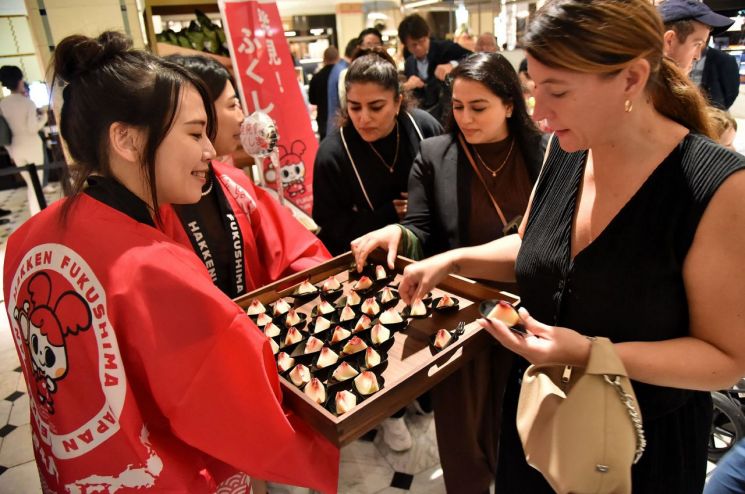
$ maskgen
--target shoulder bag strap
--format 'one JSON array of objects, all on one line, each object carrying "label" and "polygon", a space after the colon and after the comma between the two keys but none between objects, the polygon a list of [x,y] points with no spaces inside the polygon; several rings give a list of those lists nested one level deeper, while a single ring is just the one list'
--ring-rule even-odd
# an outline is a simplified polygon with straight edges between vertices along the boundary
[{"label": "shoulder bag strap", "polygon": [[424,140],[423,134],[422,133],[418,125],[412,115],[407,111],[405,111],[405,113],[408,117],[412,123],[417,134],[420,140]]},{"label": "shoulder bag strap", "polygon": [[349,149],[346,140],[344,133],[344,128],[340,126],[340,134],[342,141],[344,147],[353,169],[358,182],[365,198],[369,206],[371,211],[374,211],[374,208],[370,200],[365,187],[358,172],[355,162]]}]

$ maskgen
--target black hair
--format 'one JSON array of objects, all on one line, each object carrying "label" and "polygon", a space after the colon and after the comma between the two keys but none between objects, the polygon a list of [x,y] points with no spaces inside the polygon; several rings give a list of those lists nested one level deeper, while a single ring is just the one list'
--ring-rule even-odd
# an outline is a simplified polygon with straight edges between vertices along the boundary
[{"label": "black hair", "polygon": [[198,55],[187,56],[183,55],[170,55],[164,58],[166,60],[184,67],[199,78],[204,84],[207,89],[213,103],[220,97],[229,81],[237,92],[237,87],[234,79],[228,71],[226,67],[216,60],[209,57]]},{"label": "black hair", "polygon": [[[512,115],[507,120],[507,125],[510,133],[517,143],[526,161],[539,158],[535,155],[541,153],[536,143],[540,132],[527,112],[521,84],[516,72],[511,64],[503,55],[496,53],[479,52],[470,55],[460,62],[458,66],[449,74],[453,85],[459,79],[465,79],[482,84],[506,105],[512,105]],[[447,122],[447,130],[456,137],[460,130],[453,114],[451,104]]]},{"label": "black hair", "polygon": [[352,38],[347,44],[344,52],[344,56],[351,59],[361,43],[361,38]]},{"label": "black hair", "polygon": [[5,65],[0,68],[0,83],[10,91],[15,91],[18,87],[20,81],[23,80],[23,73],[19,67],[12,65]]},{"label": "black hair", "polygon": [[[393,91],[394,99],[404,96],[400,107],[404,109],[409,105],[400,83],[397,69],[394,61],[388,53],[381,46],[369,49],[360,49],[355,53],[355,57],[347,70],[344,83],[346,93],[354,83],[375,83],[385,90]],[[340,127],[346,125],[349,120],[346,107],[342,107]]]},{"label": "black hair", "polygon": [[371,34],[377,36],[380,41],[382,42],[383,41],[381,32],[377,29],[372,27],[371,28],[367,28],[360,32],[358,38],[361,44],[364,38],[364,37]]},{"label": "black hair", "polygon": [[95,38],[79,35],[68,36],[57,45],[54,54],[54,81],[64,83],[60,131],[77,166],[75,180],[71,189],[64,180],[66,194],[74,196],[63,205],[63,220],[89,177],[93,173],[111,177],[108,151],[109,141],[109,130],[112,124],[119,122],[146,130],[146,141],[141,152],[141,167],[146,177],[156,220],[160,222],[158,207],[155,168],[156,151],[172,127],[181,100],[183,88],[189,85],[197,90],[203,101],[207,117],[207,134],[213,139],[216,119],[213,106],[207,90],[201,81],[184,68],[143,51],[132,49],[132,41],[121,33],[108,31]]},{"label": "black hair", "polygon": [[402,43],[406,43],[407,38],[415,39],[414,40],[429,36],[431,31],[425,19],[418,14],[412,14],[405,17],[398,26],[398,35]]}]

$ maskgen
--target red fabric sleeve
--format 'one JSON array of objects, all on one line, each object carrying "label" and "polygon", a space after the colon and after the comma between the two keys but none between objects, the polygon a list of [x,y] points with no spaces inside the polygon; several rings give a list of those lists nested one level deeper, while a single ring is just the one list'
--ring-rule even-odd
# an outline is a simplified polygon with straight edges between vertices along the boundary
[{"label": "red fabric sleeve", "polygon": [[142,369],[157,406],[168,419],[173,433],[188,444],[214,458],[258,478],[309,487],[324,492],[337,492],[339,451],[310,427],[292,422],[281,407],[278,375],[267,339],[241,310],[212,284],[205,272],[197,272],[184,283],[184,266],[173,266],[182,261],[176,256],[165,253],[136,271],[126,285],[132,288],[115,296],[127,296],[127,313],[119,316],[142,329],[128,344],[141,355]]},{"label": "red fabric sleeve", "polygon": [[258,249],[268,271],[269,276],[272,282],[294,273],[313,267],[331,258],[330,254],[321,241],[299,222],[288,209],[284,207],[268,192],[258,187],[254,187],[254,191],[258,204],[257,213],[260,219],[253,226]]}]

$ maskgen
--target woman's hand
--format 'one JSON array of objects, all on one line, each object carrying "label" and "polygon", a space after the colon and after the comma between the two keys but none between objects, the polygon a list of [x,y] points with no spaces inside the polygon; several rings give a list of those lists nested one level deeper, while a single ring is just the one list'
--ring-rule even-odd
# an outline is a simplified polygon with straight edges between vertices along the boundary
[{"label": "woman's hand", "polygon": [[454,251],[449,251],[409,265],[404,269],[403,278],[399,286],[399,294],[405,303],[410,305],[413,300],[421,299],[444,278],[454,270]]},{"label": "woman's hand", "polygon": [[377,248],[382,248],[387,250],[387,261],[389,269],[394,269],[395,260],[402,233],[401,228],[397,225],[389,225],[369,233],[352,241],[350,245],[355,258],[355,262],[358,272],[362,272],[364,266],[367,258],[370,253]]},{"label": "woman's hand", "polygon": [[591,343],[589,339],[577,332],[571,329],[543,324],[532,318],[526,309],[521,308],[519,312],[524,327],[528,333],[527,337],[514,332],[498,319],[480,319],[476,321],[501,343],[505,347],[523,357],[533,364],[560,364],[585,367],[589,358]]}]

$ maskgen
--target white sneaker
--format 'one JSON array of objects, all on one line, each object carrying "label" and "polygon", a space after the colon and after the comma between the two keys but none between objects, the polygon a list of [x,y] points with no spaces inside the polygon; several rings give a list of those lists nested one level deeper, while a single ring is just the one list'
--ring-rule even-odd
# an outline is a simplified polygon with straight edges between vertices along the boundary
[{"label": "white sneaker", "polygon": [[43,187],[43,192],[47,194],[52,194],[58,191],[58,186],[54,184],[51,183]]},{"label": "white sneaker", "polygon": [[389,418],[384,420],[381,424],[381,431],[383,434],[383,440],[390,449],[397,452],[401,452],[409,450],[413,446],[413,441],[403,416],[398,418]]}]

